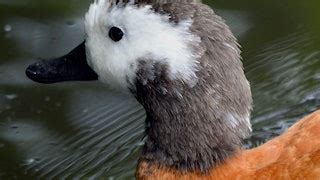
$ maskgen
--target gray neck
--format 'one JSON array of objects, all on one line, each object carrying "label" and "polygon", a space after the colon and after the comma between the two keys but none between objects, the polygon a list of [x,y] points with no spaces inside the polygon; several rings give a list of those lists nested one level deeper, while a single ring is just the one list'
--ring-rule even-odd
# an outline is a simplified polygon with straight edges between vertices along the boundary
[{"label": "gray neck", "polygon": [[195,48],[195,52],[202,52],[197,73],[198,83],[192,88],[178,80],[169,79],[169,67],[165,64],[160,64],[150,59],[141,60],[136,73],[136,80],[132,87],[132,91],[138,100],[144,107],[147,113],[146,126],[147,139],[140,159],[154,164],[183,171],[207,172],[217,164],[234,155],[236,151],[240,149],[243,139],[249,135],[251,126],[249,120],[252,100],[250,86],[244,74],[239,48],[236,39],[220,17],[215,15],[213,11],[207,6],[202,4],[184,4],[175,3],[154,8],[171,15],[172,21],[177,22],[184,17],[190,17],[194,20],[190,31],[201,38],[201,44]]},{"label": "gray neck", "polygon": [[[151,67],[142,61],[137,77],[134,93],[139,102],[143,105],[147,113],[146,126],[146,132],[147,138],[143,150],[141,159],[159,165],[177,169],[183,171],[195,171],[206,172],[216,165],[232,155],[241,148],[242,140],[250,133],[250,125],[248,121],[249,112],[251,107],[251,96],[249,87],[242,88],[237,86],[244,82],[235,81],[231,82],[230,77],[224,77],[228,87],[222,84],[218,86],[214,83],[210,83],[215,80],[211,75],[206,78],[202,78],[195,87],[191,88],[183,84],[176,82],[170,81],[167,75],[167,66],[154,63],[153,73],[157,74],[156,78],[146,84],[141,82],[146,82],[146,78],[150,76],[145,73],[148,72],[144,67]],[[243,72],[240,67],[240,73],[237,78],[242,79]],[[200,78],[203,75],[199,74]]]}]

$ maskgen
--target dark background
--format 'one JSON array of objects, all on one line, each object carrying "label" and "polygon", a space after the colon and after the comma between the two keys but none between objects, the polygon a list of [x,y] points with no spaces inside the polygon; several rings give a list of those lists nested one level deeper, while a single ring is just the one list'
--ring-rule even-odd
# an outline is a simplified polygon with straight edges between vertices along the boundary
[{"label": "dark background", "polygon": [[[84,39],[83,17],[89,6],[89,1],[71,0],[58,1],[54,0],[0,0],[0,160],[0,179],[68,178],[87,177],[133,178],[136,163],[142,143],[144,127],[144,112],[134,99],[113,92],[97,82],[77,82],[48,85],[37,84],[28,80],[24,74],[25,67],[37,58],[50,58],[65,54]],[[216,13],[222,16],[238,38],[243,50],[243,60],[247,77],[251,83],[254,99],[254,110],[252,120],[254,131],[252,137],[246,141],[246,147],[254,147],[281,133],[302,116],[320,108],[320,2],[316,0],[303,1],[299,0],[217,0],[205,2],[215,9]]]}]

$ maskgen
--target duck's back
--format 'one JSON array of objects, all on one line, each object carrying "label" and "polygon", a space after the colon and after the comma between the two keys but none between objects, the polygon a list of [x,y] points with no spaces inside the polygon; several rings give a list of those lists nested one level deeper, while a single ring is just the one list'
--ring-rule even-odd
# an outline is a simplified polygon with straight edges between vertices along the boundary
[{"label": "duck's back", "polygon": [[290,128],[282,135],[256,148],[240,152],[235,156],[227,160],[220,165],[214,168],[206,175],[198,173],[185,173],[177,171],[171,168],[160,167],[144,162],[140,162],[138,167],[137,176],[138,179],[260,179],[320,179],[320,111],[316,111],[299,121]]}]

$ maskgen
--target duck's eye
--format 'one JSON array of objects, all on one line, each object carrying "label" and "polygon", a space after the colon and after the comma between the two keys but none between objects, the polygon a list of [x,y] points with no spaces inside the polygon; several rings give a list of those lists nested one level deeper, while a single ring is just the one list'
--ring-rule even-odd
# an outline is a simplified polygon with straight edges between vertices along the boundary
[{"label": "duck's eye", "polygon": [[112,40],[116,42],[121,40],[122,39],[124,34],[122,30],[120,28],[116,27],[111,27],[109,31],[109,36]]}]

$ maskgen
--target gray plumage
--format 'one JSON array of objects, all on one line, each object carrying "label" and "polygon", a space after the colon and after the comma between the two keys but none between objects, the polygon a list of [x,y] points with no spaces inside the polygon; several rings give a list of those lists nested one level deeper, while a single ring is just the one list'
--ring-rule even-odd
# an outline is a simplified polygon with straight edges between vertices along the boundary
[{"label": "gray plumage", "polygon": [[193,47],[193,49],[202,53],[202,57],[198,60],[200,64],[196,73],[198,78],[197,84],[192,87],[178,80],[171,80],[168,75],[168,65],[157,63],[141,58],[135,82],[131,87],[132,92],[144,107],[147,113],[146,126],[146,143],[143,149],[141,160],[182,170],[205,172],[228,157],[232,156],[241,146],[242,140],[247,137],[250,132],[250,124],[249,119],[252,101],[250,88],[244,73],[239,48],[235,38],[224,21],[207,6],[200,3],[172,2],[170,3],[154,3],[153,7],[156,13],[165,13],[170,15],[172,23],[177,23],[182,20],[190,18],[194,21],[190,30],[201,38],[200,46]]}]

